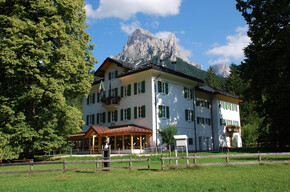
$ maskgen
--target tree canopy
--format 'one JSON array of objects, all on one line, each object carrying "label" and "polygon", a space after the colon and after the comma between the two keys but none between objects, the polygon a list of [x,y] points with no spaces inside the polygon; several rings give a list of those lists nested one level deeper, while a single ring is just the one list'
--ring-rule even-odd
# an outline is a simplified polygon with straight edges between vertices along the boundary
[{"label": "tree canopy", "polygon": [[163,144],[168,144],[174,146],[174,135],[178,134],[177,133],[177,129],[176,125],[172,124],[167,125],[169,126],[162,128],[164,129],[159,129],[158,132],[160,134]]},{"label": "tree canopy", "polygon": [[278,147],[282,147],[289,146],[290,138],[289,130],[290,125],[289,121],[290,95],[289,61],[290,53],[290,41],[289,24],[290,20],[289,16],[290,12],[289,6],[290,0],[237,0],[237,9],[241,12],[249,27],[248,35],[251,39],[251,43],[245,49],[245,54],[246,58],[241,65],[241,77],[249,83],[246,96],[252,99],[257,103],[256,108],[257,112],[263,119],[263,123],[259,131],[259,140],[265,143],[269,143],[273,146]]},{"label": "tree canopy", "polygon": [[205,80],[205,84],[214,88],[220,89],[221,88],[216,74],[212,66],[210,66],[207,72],[207,74]]},{"label": "tree canopy", "polygon": [[50,0],[46,1],[34,0],[8,0],[0,2],[0,117],[0,139],[4,141],[6,149],[0,154],[0,158],[9,158],[13,155],[23,152],[25,158],[38,151],[47,151],[64,146],[68,135],[79,131],[83,123],[81,112],[74,106],[70,105],[69,101],[76,98],[80,95],[85,95],[89,92],[93,78],[90,71],[93,67],[93,63],[97,62],[94,58],[91,53],[93,46],[88,43],[91,41],[89,34],[85,31],[88,26],[84,23],[86,18],[83,0]]}]

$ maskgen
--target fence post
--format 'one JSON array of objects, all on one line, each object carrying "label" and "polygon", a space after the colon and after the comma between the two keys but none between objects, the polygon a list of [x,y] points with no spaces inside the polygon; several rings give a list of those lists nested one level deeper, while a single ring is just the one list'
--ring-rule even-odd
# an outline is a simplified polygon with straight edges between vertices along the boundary
[{"label": "fence post", "polygon": [[196,154],[194,152],[194,165],[196,166],[197,165]]},{"label": "fence post", "polygon": [[258,151],[258,161],[260,161],[261,163],[262,159],[260,153],[260,151]]},{"label": "fence post", "polygon": [[129,164],[129,169],[131,172],[132,168],[132,157],[130,157]]},{"label": "fence post", "polygon": [[33,172],[33,160],[29,161],[31,162],[30,167],[30,174],[29,172],[30,176]]},{"label": "fence post", "polygon": [[70,149],[70,157],[72,157],[72,149]]},{"label": "fence post", "polygon": [[64,158],[63,163],[63,173],[67,172],[66,171],[66,160]]},{"label": "fence post", "polygon": [[229,157],[227,152],[226,157],[226,163],[229,163]]},{"label": "fence post", "polygon": [[151,169],[150,166],[150,158],[148,158],[148,169],[150,170]]},{"label": "fence post", "polygon": [[[171,145],[169,145],[169,157],[171,158]],[[170,167],[172,165],[172,161],[170,158],[169,163]]]},{"label": "fence post", "polygon": [[[175,149],[175,157],[179,156],[177,154],[177,149]],[[176,159],[176,165],[178,165],[178,159]]]},{"label": "fence post", "polygon": [[164,170],[164,163],[163,154],[161,157],[162,169],[163,172]]},{"label": "fence post", "polygon": [[97,159],[96,166],[98,172],[99,169],[99,157],[97,157]]}]

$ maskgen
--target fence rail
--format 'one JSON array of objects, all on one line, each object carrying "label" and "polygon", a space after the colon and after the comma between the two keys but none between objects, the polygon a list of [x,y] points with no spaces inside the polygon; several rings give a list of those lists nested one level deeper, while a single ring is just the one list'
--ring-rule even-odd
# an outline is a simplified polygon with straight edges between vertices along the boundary
[{"label": "fence rail", "polygon": [[[150,158],[146,158],[134,159],[131,158],[127,159],[120,159],[102,160],[96,159],[98,160],[89,160],[71,161],[67,161],[64,159],[63,161],[59,161],[37,162],[15,163],[6,163],[0,164],[0,167],[9,166],[16,166],[29,165],[31,170],[27,171],[18,171],[0,172],[0,174],[11,174],[30,173],[28,174],[43,172],[64,172],[64,173],[68,171],[86,171],[91,170],[95,171],[104,170],[125,169],[130,169],[128,170],[137,169],[146,169],[150,170]],[[50,165],[52,164],[62,164],[64,168],[60,169],[39,170],[33,170],[34,166],[37,165]],[[96,163],[96,167],[84,168],[69,168],[71,169],[66,168],[67,164],[75,164],[78,163]],[[116,162],[129,162],[129,166],[117,167],[101,167],[100,164],[105,163],[112,163]],[[133,166],[133,162],[138,162],[141,161],[146,161],[149,163],[145,166]]]},{"label": "fence rail", "polygon": [[[192,156],[184,157],[163,157],[161,158],[162,170],[163,170],[167,167],[185,167],[190,166],[188,167],[197,166],[203,166],[224,165],[235,165],[256,164],[264,164],[285,163],[290,163],[290,160],[285,160],[279,161],[281,160],[273,161],[262,161],[262,156],[279,156],[290,155],[290,152],[286,152],[284,153],[264,153],[244,154],[228,154],[224,155],[196,156],[195,154]],[[224,163],[197,163],[197,159],[205,159],[208,158],[225,158],[226,162]],[[230,156],[231,158],[238,157],[257,157],[258,161],[235,162],[230,162]],[[180,159],[186,159],[188,163],[184,164],[178,164],[178,160],[182,160]],[[169,164],[167,165],[165,164],[164,160],[169,160]],[[176,160],[176,165],[172,164],[172,160]],[[192,158],[193,162],[194,163],[189,163],[190,158],[191,160]]]}]

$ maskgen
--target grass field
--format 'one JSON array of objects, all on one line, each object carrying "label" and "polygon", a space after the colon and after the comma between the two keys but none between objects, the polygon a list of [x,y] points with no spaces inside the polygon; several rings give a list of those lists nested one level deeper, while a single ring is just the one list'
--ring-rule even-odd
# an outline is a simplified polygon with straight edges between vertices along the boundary
[{"label": "grass field", "polygon": [[[284,191],[290,191],[290,164],[245,165],[229,166],[217,166],[186,168],[168,169],[161,171],[161,163],[160,156],[151,156],[151,171],[145,170],[114,170],[109,172],[95,171],[65,172],[67,173],[58,172],[54,173],[35,173],[32,175],[24,174],[0,175],[0,191],[19,191],[23,192],[28,191]],[[15,167],[0,167],[0,171],[9,171],[28,170],[29,166],[19,166]],[[45,169],[61,169],[63,165],[43,165],[39,166],[34,166],[34,170]],[[86,164],[69,164],[66,168],[72,168],[95,167],[94,163]],[[66,161],[75,160],[87,160],[96,159],[96,157],[66,157]],[[211,159],[201,159],[199,163],[214,162],[225,162],[224,159],[215,158]],[[258,158],[252,157],[253,158],[231,159],[230,161],[254,161]],[[265,160],[282,159],[289,159],[289,157],[266,157]],[[128,163],[116,163],[111,166],[128,166]],[[133,162],[133,165],[143,165],[148,162]],[[220,154],[222,153],[201,153],[200,155],[207,155]],[[123,157],[113,157],[116,158],[129,158],[128,155]],[[134,159],[138,156],[131,155]],[[185,163],[185,160],[178,163]],[[240,152],[231,152],[234,153],[242,153]],[[167,156],[168,154],[162,154]]]}]

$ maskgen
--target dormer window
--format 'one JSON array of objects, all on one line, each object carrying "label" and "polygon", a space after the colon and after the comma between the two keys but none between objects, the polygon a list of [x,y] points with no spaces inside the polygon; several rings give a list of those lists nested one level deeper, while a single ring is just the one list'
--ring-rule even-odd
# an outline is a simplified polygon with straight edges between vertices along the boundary
[{"label": "dormer window", "polygon": [[117,70],[113,72],[109,72],[108,79],[108,80],[115,79],[118,75],[118,71]]}]

